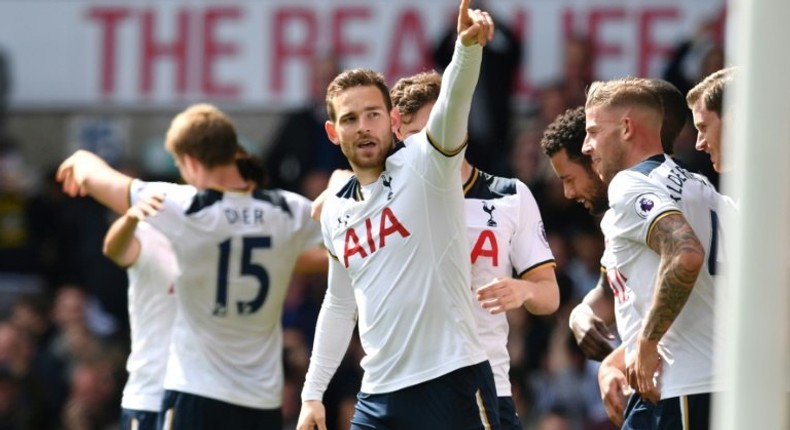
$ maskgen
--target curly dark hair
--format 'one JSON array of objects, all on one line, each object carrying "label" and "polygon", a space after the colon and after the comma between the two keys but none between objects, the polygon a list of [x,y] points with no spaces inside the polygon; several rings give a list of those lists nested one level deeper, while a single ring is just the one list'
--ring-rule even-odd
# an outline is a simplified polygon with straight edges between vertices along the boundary
[{"label": "curly dark hair", "polygon": [[585,113],[583,105],[567,110],[561,114],[545,129],[541,141],[541,146],[545,154],[550,157],[562,150],[565,149],[568,159],[584,166],[589,169],[591,168],[591,161],[590,157],[582,153],[582,146],[586,135],[585,126]]},{"label": "curly dark hair", "polygon": [[441,74],[433,70],[402,78],[395,83],[390,91],[393,106],[398,108],[401,115],[405,116],[414,114],[427,103],[434,102],[438,99],[441,85]]}]

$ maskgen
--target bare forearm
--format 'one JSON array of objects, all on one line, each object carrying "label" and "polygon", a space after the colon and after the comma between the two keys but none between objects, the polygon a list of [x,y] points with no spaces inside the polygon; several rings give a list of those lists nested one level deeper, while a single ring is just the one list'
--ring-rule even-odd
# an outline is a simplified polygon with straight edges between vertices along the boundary
[{"label": "bare forearm", "polygon": [[545,315],[550,314],[556,311],[559,305],[559,297],[558,288],[555,282],[544,280],[545,281],[535,282],[520,281],[526,285],[522,288],[526,288],[531,291],[530,298],[523,303],[524,307],[531,313],[535,315]]},{"label": "bare forearm", "polygon": [[559,306],[559,290],[553,265],[552,267],[543,267],[522,276],[522,278],[517,280],[521,288],[525,289],[527,294],[526,298],[523,302],[523,306],[531,313],[535,315],[546,315],[555,312]]},{"label": "bare forearm", "polygon": [[134,246],[135,236],[134,234],[137,227],[138,221],[134,218],[127,215],[123,215],[111,225],[104,239],[103,252],[105,256],[121,267],[127,267],[135,263],[136,258],[131,248]]},{"label": "bare forearm", "polygon": [[661,260],[657,276],[655,291],[651,308],[644,325],[642,334],[643,338],[652,341],[658,341],[668,330],[685,305],[691,293],[704,261],[704,249],[688,223],[681,214],[667,216],[658,221],[650,240],[651,247],[660,254]]}]

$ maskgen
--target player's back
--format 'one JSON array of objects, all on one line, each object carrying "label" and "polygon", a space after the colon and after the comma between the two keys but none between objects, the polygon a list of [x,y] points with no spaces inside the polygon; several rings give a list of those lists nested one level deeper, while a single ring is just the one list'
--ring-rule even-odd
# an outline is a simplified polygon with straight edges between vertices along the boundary
[{"label": "player's back", "polygon": [[256,189],[252,192],[240,193],[210,190],[198,191],[190,186],[136,183],[132,187],[132,200],[143,193],[159,191],[166,194],[165,208],[149,221],[171,239],[181,270],[176,286],[178,308],[165,387],[250,407],[273,408],[280,406],[282,385],[280,320],[284,298],[295,262],[301,252],[320,243],[319,225],[309,218],[310,201],[302,197],[285,191]]}]

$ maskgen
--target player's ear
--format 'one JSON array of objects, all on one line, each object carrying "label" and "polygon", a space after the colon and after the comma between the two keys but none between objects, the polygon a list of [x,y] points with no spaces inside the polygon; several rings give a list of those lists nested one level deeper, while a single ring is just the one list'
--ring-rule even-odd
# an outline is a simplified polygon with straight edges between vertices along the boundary
[{"label": "player's ear", "polygon": [[325,130],[330,141],[334,143],[335,145],[339,145],[339,141],[338,134],[333,122],[329,120],[328,119],[325,123]]},{"label": "player's ear", "polygon": [[627,140],[633,137],[634,133],[634,125],[632,120],[629,116],[625,116],[622,121],[621,133],[623,140]]},{"label": "player's ear", "polygon": [[400,141],[403,137],[400,132],[400,128],[402,124],[401,114],[397,107],[393,107],[390,113],[391,127],[392,131]]}]

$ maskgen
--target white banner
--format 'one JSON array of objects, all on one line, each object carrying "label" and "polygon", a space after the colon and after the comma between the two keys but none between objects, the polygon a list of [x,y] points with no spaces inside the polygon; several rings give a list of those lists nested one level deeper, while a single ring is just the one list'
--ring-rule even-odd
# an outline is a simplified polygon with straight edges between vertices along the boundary
[{"label": "white banner", "polygon": [[[457,4],[450,0],[186,0],[176,1],[136,0],[1,0],[0,5],[0,48],[8,58],[12,83],[11,106],[24,109],[84,107],[109,107],[132,108],[169,107],[197,100],[207,100],[240,108],[280,108],[300,103],[307,97],[309,86],[309,58],[331,52],[339,57],[344,67],[370,67],[383,73],[391,80],[433,67],[430,51],[452,23]],[[596,51],[595,76],[602,78],[627,75],[657,76],[671,47],[692,34],[702,20],[724,21],[724,0],[497,0],[488,2],[499,22],[510,25],[523,41],[523,59],[516,90],[521,97],[560,74],[563,40],[575,33],[588,34]]]}]

